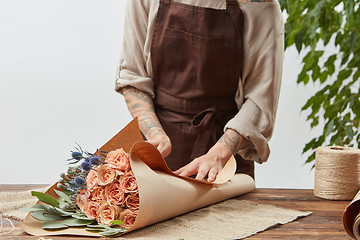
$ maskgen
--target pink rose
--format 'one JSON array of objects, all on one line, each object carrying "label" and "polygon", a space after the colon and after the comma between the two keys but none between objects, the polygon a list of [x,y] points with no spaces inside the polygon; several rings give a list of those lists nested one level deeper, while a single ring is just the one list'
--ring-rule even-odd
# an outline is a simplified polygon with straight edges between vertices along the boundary
[{"label": "pink rose", "polygon": [[85,215],[90,219],[93,219],[98,221],[99,223],[99,218],[98,213],[100,206],[98,202],[92,201],[88,201],[88,202],[84,210]]},{"label": "pink rose", "polygon": [[111,225],[111,221],[118,219],[119,216],[123,209],[122,208],[115,205],[112,205],[107,202],[103,202],[105,203],[102,203],[98,211],[98,214],[100,223],[102,223],[109,226]]},{"label": "pink rose", "polygon": [[134,196],[132,195],[128,195],[125,200],[125,205],[130,209],[134,210],[138,210],[139,208],[139,197],[138,195]]},{"label": "pink rose", "polygon": [[120,220],[124,222],[123,226],[122,224],[121,226],[125,228],[130,228],[134,223],[138,214],[138,211],[136,210],[126,209],[120,213]]},{"label": "pink rose", "polygon": [[109,165],[110,166],[115,169],[118,175],[122,175],[127,172],[130,171],[130,165],[129,156],[122,148],[110,152],[108,153],[106,158],[105,160]]},{"label": "pink rose", "polygon": [[101,202],[100,203],[105,200],[106,202],[105,189],[103,186],[98,186],[91,192],[90,197],[90,199],[97,202]]},{"label": "pink rose", "polygon": [[127,193],[131,193],[132,195],[136,195],[138,192],[138,186],[135,177],[133,173],[133,171],[130,171],[128,172],[122,176],[120,176],[120,183],[126,194]]},{"label": "pink rose", "polygon": [[118,205],[124,205],[125,198],[125,194],[118,180],[115,180],[110,184],[105,187],[105,195],[107,199],[108,203]]},{"label": "pink rose", "polygon": [[91,195],[88,193],[90,192],[85,189],[81,189],[79,194],[78,195],[76,199],[76,203],[79,208],[83,213],[88,202],[89,195]]},{"label": "pink rose", "polygon": [[105,165],[101,165],[98,169],[98,184],[103,186],[107,185],[115,180],[117,176],[115,170],[111,167],[106,164]]},{"label": "pink rose", "polygon": [[86,185],[88,190],[90,191],[94,190],[94,189],[98,184],[98,176],[97,171],[96,171],[92,169],[88,174],[86,178]]}]

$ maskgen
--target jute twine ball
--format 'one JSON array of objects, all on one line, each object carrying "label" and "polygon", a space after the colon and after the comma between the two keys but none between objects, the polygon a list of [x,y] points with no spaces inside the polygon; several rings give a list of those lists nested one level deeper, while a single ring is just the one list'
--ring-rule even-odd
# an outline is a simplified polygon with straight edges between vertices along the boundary
[{"label": "jute twine ball", "polygon": [[315,169],[315,174],[314,195],[324,199],[337,200],[351,200],[359,190],[359,176],[360,154],[360,150],[358,149],[348,147],[326,146],[316,148]]}]

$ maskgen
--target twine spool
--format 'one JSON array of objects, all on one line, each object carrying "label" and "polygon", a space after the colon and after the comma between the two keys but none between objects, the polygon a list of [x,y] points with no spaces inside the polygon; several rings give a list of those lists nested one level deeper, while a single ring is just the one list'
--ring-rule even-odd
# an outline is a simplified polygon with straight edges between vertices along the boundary
[{"label": "twine spool", "polygon": [[316,149],[315,174],[314,195],[324,199],[337,200],[351,200],[359,190],[359,174],[360,154],[360,150],[355,148],[345,147],[324,146]]}]

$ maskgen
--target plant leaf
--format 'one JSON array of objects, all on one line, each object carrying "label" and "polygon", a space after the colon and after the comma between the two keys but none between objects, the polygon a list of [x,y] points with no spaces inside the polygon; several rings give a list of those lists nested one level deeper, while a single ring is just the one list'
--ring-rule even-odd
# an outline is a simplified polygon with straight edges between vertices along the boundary
[{"label": "plant leaf", "polygon": [[76,219],[83,220],[92,220],[90,219],[86,216],[87,215],[82,214],[72,214],[71,216]]},{"label": "plant leaf", "polygon": [[36,204],[31,207],[29,208],[27,207],[21,208],[18,210],[22,212],[39,211],[45,211],[53,213],[56,212],[48,206],[41,204]]},{"label": "plant leaf", "polygon": [[59,202],[56,199],[49,195],[44,193],[35,191],[31,191],[32,195],[33,196],[37,197],[39,200],[43,202],[51,205],[57,207],[59,206]]},{"label": "plant leaf", "polygon": [[67,228],[69,227],[65,225],[60,222],[46,222],[42,224],[42,228],[47,230],[51,230],[62,229]]},{"label": "plant leaf", "polygon": [[88,228],[100,228],[104,229],[108,229],[112,228],[104,224],[98,223],[99,224],[95,224],[87,225]]},{"label": "plant leaf", "polygon": [[125,223],[123,221],[119,220],[114,220],[110,222],[114,225],[122,225]]},{"label": "plant leaf", "polygon": [[58,215],[50,214],[44,211],[34,211],[36,212],[32,212],[31,215],[34,218],[41,221],[58,221],[63,219],[64,218]]},{"label": "plant leaf", "polygon": [[54,189],[54,190],[58,196],[62,198],[65,202],[69,203],[73,203],[72,202],[68,195],[61,191]]},{"label": "plant leaf", "polygon": [[59,215],[64,216],[71,216],[75,213],[73,212],[66,211],[60,208],[55,207],[56,210]]},{"label": "plant leaf", "polygon": [[65,220],[61,221],[61,223],[70,227],[73,227],[86,226],[94,222],[94,220],[83,220],[70,217],[71,218],[66,218]]},{"label": "plant leaf", "polygon": [[109,237],[115,237],[127,231],[127,229],[121,228],[111,228],[105,231],[99,232],[101,235]]}]

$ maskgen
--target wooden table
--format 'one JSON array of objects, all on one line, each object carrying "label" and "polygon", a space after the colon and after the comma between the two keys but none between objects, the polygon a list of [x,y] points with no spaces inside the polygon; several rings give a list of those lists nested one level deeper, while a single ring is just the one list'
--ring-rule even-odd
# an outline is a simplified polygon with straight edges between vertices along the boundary
[{"label": "wooden table", "polygon": [[[246,239],[338,239],[351,239],[344,230],[342,223],[342,215],[345,208],[351,201],[333,201],[320,199],[314,196],[312,190],[286,189],[256,189],[255,191],[239,197],[237,199],[248,200],[258,203],[267,204],[271,204],[282,207],[305,211],[311,211],[314,213],[307,217],[297,219],[296,221],[283,225],[277,226]],[[15,240],[26,239],[24,240],[36,239],[40,238],[25,234],[18,226],[18,222],[14,221],[17,229],[11,235],[5,236],[0,236],[0,239]],[[32,189],[46,185],[0,185],[0,191],[18,191]],[[76,239],[95,239],[97,238],[79,237],[71,237],[44,237],[45,240]],[[12,227],[5,221],[5,229],[9,229]]]}]

